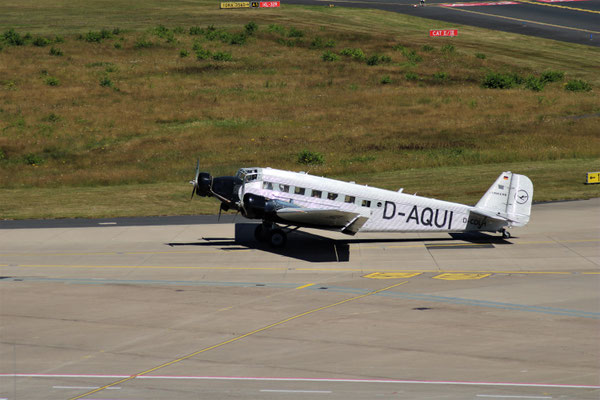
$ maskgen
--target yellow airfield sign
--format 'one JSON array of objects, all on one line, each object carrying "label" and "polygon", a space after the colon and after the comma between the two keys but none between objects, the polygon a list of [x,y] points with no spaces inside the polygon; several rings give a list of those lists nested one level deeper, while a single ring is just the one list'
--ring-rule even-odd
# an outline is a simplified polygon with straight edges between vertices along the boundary
[{"label": "yellow airfield sign", "polygon": [[250,8],[250,2],[221,2],[220,4],[220,8],[222,9],[241,8]]}]

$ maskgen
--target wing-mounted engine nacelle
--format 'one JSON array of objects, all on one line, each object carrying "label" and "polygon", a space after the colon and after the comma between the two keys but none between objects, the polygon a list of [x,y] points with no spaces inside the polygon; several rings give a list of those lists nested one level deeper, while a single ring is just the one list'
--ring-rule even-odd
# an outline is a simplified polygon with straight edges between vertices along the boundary
[{"label": "wing-mounted engine nacelle", "polygon": [[264,219],[275,213],[277,206],[276,201],[267,199],[263,196],[258,195],[250,193],[244,194],[243,200],[245,213],[244,217],[252,219]]}]

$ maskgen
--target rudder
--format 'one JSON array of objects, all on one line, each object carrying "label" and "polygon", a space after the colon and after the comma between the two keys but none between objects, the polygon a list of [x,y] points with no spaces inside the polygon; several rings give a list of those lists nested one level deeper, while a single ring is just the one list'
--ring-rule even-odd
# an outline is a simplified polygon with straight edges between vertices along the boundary
[{"label": "rudder", "polygon": [[533,185],[530,179],[526,176],[517,174],[508,171],[502,173],[474,207],[506,219],[510,221],[512,226],[523,226],[529,222],[533,195]]}]

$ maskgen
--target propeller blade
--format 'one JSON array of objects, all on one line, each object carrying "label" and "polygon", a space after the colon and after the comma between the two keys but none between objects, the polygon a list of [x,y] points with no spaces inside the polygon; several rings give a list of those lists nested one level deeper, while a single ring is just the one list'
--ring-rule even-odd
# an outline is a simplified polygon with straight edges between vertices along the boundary
[{"label": "propeller blade", "polygon": [[191,183],[193,185],[193,189],[190,200],[193,199],[195,193],[198,187],[198,181],[200,172],[199,157],[197,160],[197,164],[195,176],[194,180],[190,181],[190,185]]},{"label": "propeller blade", "polygon": [[220,206],[219,208],[218,219],[218,223],[220,220],[222,210],[222,206]]}]

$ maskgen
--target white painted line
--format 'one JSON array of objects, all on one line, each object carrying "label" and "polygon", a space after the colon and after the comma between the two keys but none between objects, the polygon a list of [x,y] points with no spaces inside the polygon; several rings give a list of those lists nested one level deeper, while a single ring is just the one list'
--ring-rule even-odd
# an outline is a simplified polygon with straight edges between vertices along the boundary
[{"label": "white painted line", "polygon": [[550,396],[531,396],[511,395],[495,395],[477,394],[477,397],[494,398],[504,398],[525,399],[552,399],[552,397]]},{"label": "white painted line", "polygon": [[101,223],[97,223],[100,225],[117,225],[117,222],[99,222]]},{"label": "white painted line", "polygon": [[267,389],[263,389],[259,391],[262,392],[283,393],[309,393],[324,394],[328,394],[333,392],[331,391],[327,391],[307,390],[277,390]]},{"label": "white painted line", "polygon": [[[506,387],[537,387],[571,389],[600,389],[600,385],[549,384],[543,383],[522,383],[500,382],[455,381],[413,380],[381,379],[354,379],[332,378],[311,378],[279,377],[263,377],[209,376],[145,375],[135,376],[135,379],[153,379],[176,380],[223,380],[240,381],[291,382],[325,382],[348,383],[379,383],[402,384],[443,385],[491,386]],[[12,377],[41,378],[132,378],[132,375],[71,374],[50,374],[0,373],[0,378]]]},{"label": "white painted line", "polygon": [[[53,386],[53,389],[76,389],[89,390],[98,389],[101,387],[97,386]],[[108,387],[105,389],[112,390],[119,390],[122,388],[120,387]]]}]

